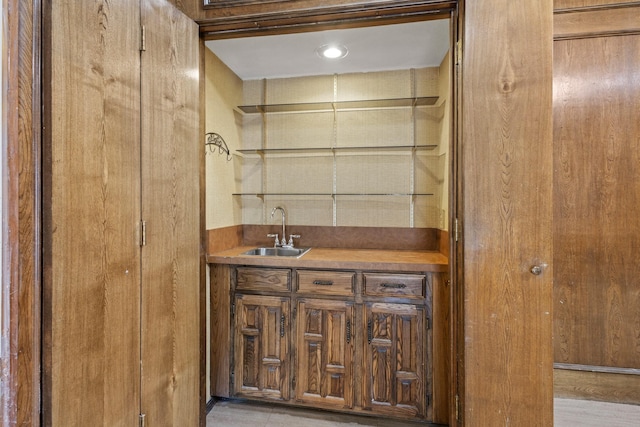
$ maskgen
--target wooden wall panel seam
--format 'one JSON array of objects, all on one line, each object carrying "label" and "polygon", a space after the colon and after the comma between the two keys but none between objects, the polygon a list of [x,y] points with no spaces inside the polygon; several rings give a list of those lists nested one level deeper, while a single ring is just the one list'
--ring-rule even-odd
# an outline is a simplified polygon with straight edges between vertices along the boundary
[{"label": "wooden wall panel seam", "polygon": [[606,4],[587,6],[570,7],[564,8],[560,8],[554,9],[554,15],[579,12],[592,11],[598,11],[603,10],[624,8],[640,6],[640,2],[636,1],[631,2]]},{"label": "wooden wall panel seam", "polygon": [[617,8],[606,8],[571,10],[570,13],[554,13],[554,40],[561,40],[612,36],[616,36],[640,34],[640,3],[636,4],[627,4]]}]

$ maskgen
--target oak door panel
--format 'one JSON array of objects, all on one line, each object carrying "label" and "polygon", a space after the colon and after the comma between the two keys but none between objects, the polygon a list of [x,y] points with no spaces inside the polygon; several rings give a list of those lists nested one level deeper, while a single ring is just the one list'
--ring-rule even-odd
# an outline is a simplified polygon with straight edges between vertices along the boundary
[{"label": "oak door panel", "polygon": [[416,417],[424,417],[426,412],[426,387],[430,387],[426,380],[426,361],[424,319],[424,307],[408,304],[366,303],[365,308],[365,317],[367,336],[365,342],[364,378],[365,382],[365,407],[381,414]]},{"label": "oak door panel", "polygon": [[554,52],[554,254],[554,362],[632,368],[640,368],[640,248],[640,143],[640,35],[554,41]]},{"label": "oak door panel", "polygon": [[149,426],[195,426],[199,423],[200,393],[200,211],[199,172],[201,140],[199,133],[199,43],[198,26],[165,0],[141,0],[141,21],[145,28],[145,50],[141,53],[142,145],[142,218],[146,223],[146,244],[142,250],[142,310],[141,325],[142,347],[142,388],[141,410]]},{"label": "oak door panel", "polygon": [[[462,94],[460,113],[460,175],[457,180],[462,183],[459,216],[459,243],[462,247],[461,277],[464,325],[461,337],[463,364],[461,386],[463,409],[459,414],[465,425],[529,425],[535,420],[536,425],[553,425],[552,289],[553,285],[552,188],[553,184],[552,85],[552,43],[553,5],[551,0],[527,1],[485,0],[464,2],[463,42],[460,69]],[[539,266],[542,271],[540,275],[531,274],[532,266]]]},{"label": "oak door panel", "polygon": [[353,404],[353,345],[352,330],[354,311],[353,302],[312,299],[299,299],[297,315],[296,376],[296,399],[301,402],[339,408],[351,408]]},{"label": "oak door panel", "polygon": [[234,395],[241,397],[256,397],[277,400],[289,400],[289,374],[290,304],[289,298],[264,296],[246,295],[238,294],[235,299],[234,346]]},{"label": "oak door panel", "polygon": [[108,7],[98,1],[74,2],[54,0],[46,2],[44,34],[50,38],[51,50],[44,53],[45,128],[43,154],[43,247],[44,251],[43,340],[43,420],[45,425],[64,426],[135,426],[138,419],[139,385],[140,252],[137,227],[140,219],[139,137],[140,133],[139,62],[139,36],[130,29],[139,27],[139,7],[137,2],[119,2]]}]

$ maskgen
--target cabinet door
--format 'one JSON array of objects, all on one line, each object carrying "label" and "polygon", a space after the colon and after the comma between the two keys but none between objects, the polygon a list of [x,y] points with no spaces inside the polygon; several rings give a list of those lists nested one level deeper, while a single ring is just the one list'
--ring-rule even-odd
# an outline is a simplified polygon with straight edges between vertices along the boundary
[{"label": "cabinet door", "polygon": [[237,295],[235,299],[235,307],[236,315],[235,319],[234,370],[233,377],[235,396],[252,397],[280,400],[289,400],[289,378],[288,345],[290,324],[289,311],[290,304],[289,298],[264,296],[244,295]]},{"label": "cabinet door", "polygon": [[424,307],[408,304],[368,303],[366,307],[365,319],[367,335],[365,342],[364,378],[365,382],[365,407],[377,413],[409,417],[425,417],[425,376],[426,372],[425,331],[423,327]]},{"label": "cabinet door", "polygon": [[353,321],[353,303],[341,301],[306,299],[298,300],[297,325],[297,344],[296,399],[301,402],[340,408],[351,408],[353,404],[353,369],[352,365],[353,353],[352,327]]}]

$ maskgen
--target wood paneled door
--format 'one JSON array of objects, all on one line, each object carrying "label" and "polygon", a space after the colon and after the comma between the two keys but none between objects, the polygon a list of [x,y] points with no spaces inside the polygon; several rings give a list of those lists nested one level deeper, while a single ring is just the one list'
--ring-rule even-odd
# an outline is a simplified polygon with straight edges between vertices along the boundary
[{"label": "wood paneled door", "polygon": [[426,389],[432,387],[426,376],[428,372],[425,345],[425,331],[423,326],[425,319],[424,307],[408,304],[369,303],[365,305],[366,336],[365,344],[364,377],[366,399],[364,403],[365,407],[379,414],[419,417],[424,417],[428,398]]},{"label": "wood paneled door", "polygon": [[289,376],[290,304],[290,299],[286,297],[247,295],[240,294],[235,297],[235,343],[234,370],[232,374],[235,395],[242,397],[255,397],[279,400],[288,400],[290,392]]},{"label": "wood paneled door", "polygon": [[[198,42],[197,26],[166,1],[152,0],[113,3],[53,0],[45,5],[44,93],[43,206],[44,291],[43,300],[43,424],[57,426],[136,426],[142,413],[153,426],[197,425],[199,415],[199,231]],[[141,22],[146,28],[146,46],[141,46]]]},{"label": "wood paneled door", "polygon": [[460,176],[463,194],[459,203],[463,210],[461,239],[464,253],[464,333],[463,337],[464,383],[464,410],[460,412],[467,426],[530,425],[553,425],[552,295],[553,273],[552,205],[551,196],[553,170],[551,109],[552,105],[552,0],[515,2],[506,0],[465,1],[462,69],[461,152]]},{"label": "wood paneled door", "polygon": [[351,408],[353,404],[353,371],[354,349],[353,345],[354,307],[352,302],[315,299],[299,299],[297,315],[296,350],[296,401],[337,408]]},{"label": "wood paneled door", "polygon": [[142,219],[145,223],[145,245],[142,252],[141,323],[141,341],[142,380],[141,413],[145,415],[148,426],[197,426],[200,404],[200,292],[200,210],[199,169],[201,150],[199,128],[199,41],[197,25],[167,1],[143,0],[141,4],[141,19],[145,37],[141,60]]},{"label": "wood paneled door", "polygon": [[138,2],[126,2],[97,13],[93,2],[73,2],[54,0],[46,11],[50,46],[46,51],[44,62],[45,127],[43,176],[44,246],[44,347],[44,425],[63,426],[132,426],[138,421],[140,360],[140,251],[139,236],[141,184],[140,177],[140,81],[139,36],[133,31],[140,26]]}]

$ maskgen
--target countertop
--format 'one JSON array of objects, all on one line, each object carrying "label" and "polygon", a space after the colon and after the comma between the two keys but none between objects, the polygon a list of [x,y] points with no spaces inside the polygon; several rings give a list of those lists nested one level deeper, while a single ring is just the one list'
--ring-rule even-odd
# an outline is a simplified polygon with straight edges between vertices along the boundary
[{"label": "countertop", "polygon": [[300,258],[264,256],[249,256],[241,254],[256,246],[239,246],[231,249],[214,253],[207,255],[207,262],[215,264],[227,264],[295,268],[318,268],[371,270],[382,271],[439,272],[446,272],[448,268],[448,260],[446,256],[436,251],[354,249],[322,248],[313,247]]}]

